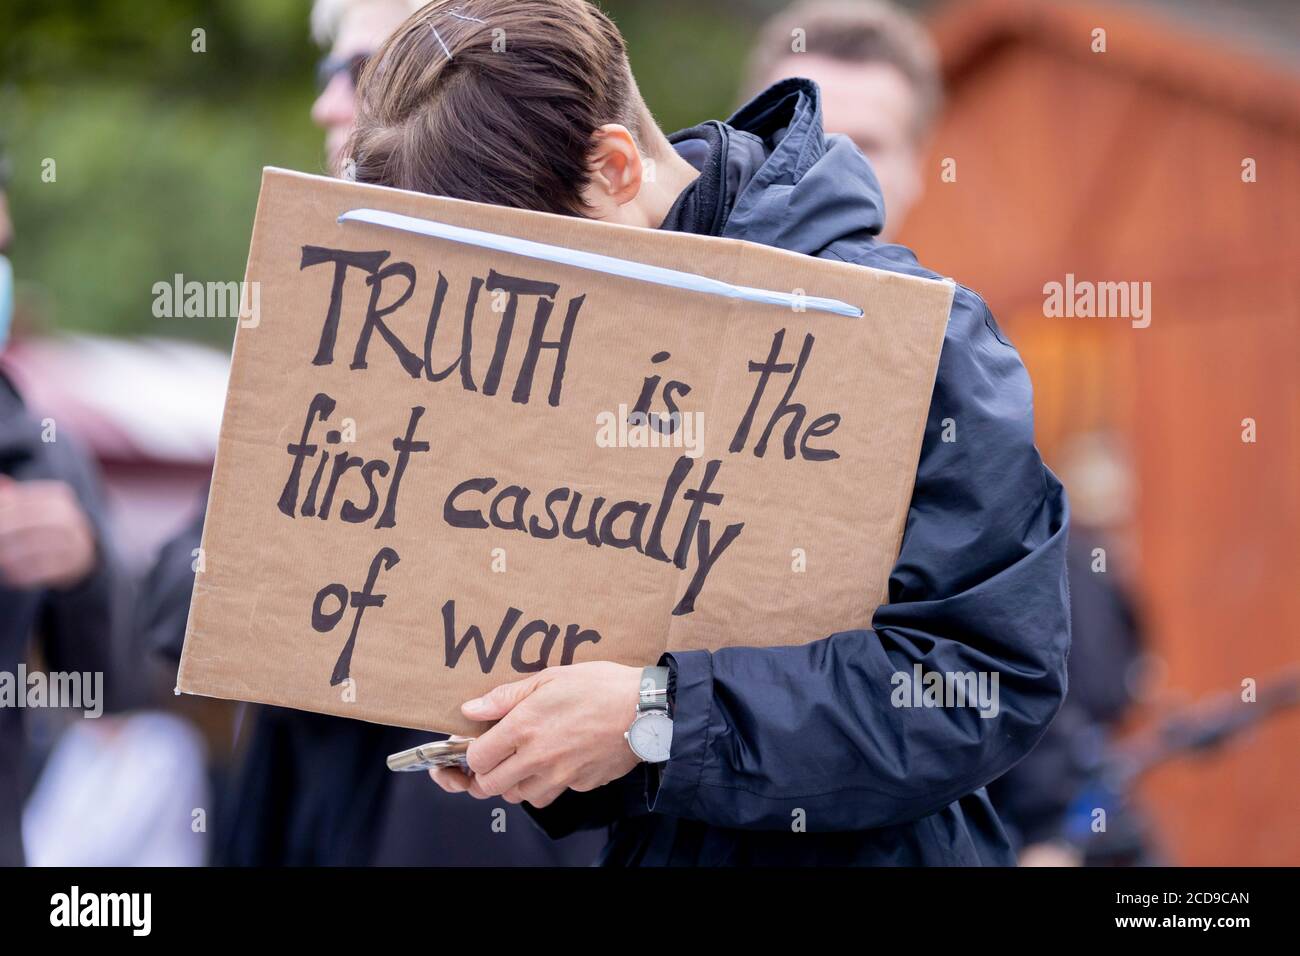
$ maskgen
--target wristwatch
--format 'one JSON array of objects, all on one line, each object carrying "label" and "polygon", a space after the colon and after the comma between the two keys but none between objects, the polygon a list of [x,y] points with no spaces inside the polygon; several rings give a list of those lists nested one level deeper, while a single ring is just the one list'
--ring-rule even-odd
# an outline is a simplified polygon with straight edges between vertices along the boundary
[{"label": "wristwatch", "polygon": [[640,760],[650,763],[664,763],[670,758],[673,725],[668,706],[669,667],[651,666],[643,670],[636,717],[624,736],[633,752]]}]

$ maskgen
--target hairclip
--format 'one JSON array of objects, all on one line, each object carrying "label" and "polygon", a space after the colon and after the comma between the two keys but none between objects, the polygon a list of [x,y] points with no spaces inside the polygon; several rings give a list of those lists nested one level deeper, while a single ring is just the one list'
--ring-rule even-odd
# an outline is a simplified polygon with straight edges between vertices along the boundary
[{"label": "hairclip", "polygon": [[430,22],[429,26],[435,37],[439,43],[441,45],[449,60],[453,59],[452,54],[441,36],[434,25]]}]

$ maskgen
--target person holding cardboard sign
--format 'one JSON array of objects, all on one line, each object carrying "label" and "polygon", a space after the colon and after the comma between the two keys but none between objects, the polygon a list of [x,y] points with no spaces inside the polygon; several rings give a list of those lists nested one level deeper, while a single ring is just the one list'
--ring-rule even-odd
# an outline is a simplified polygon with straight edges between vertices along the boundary
[{"label": "person holding cardboard sign", "polygon": [[[551,835],[613,824],[604,862],[612,864],[875,863],[1010,864],[1014,857],[983,788],[1030,750],[1062,702],[1069,634],[1065,555],[1068,509],[1063,491],[1034,448],[1030,384],[1018,356],[977,294],[959,287],[951,307],[903,541],[884,603],[868,628],[849,628],[804,645],[750,647],[736,634],[719,650],[670,651],[651,669],[598,660],[551,667],[463,704],[466,718],[497,723],[468,747],[469,775],[450,768],[432,772],[443,789],[526,804]],[[361,80],[356,130],[345,152],[359,182],[642,227],[740,239],[881,270],[933,278],[905,248],[877,243],[885,214],[872,168],[847,140],[823,135],[817,86],[799,78],[778,82],[732,116],[665,137],[639,96],[617,28],[584,0],[440,0],[413,14],[372,59]]]}]

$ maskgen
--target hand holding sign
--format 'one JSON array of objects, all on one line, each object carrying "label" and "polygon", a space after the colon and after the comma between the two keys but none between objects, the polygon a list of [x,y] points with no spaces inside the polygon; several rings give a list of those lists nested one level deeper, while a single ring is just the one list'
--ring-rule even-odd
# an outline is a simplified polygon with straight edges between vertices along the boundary
[{"label": "hand holding sign", "polygon": [[538,808],[547,806],[567,789],[586,792],[625,775],[638,762],[623,737],[635,714],[642,669],[608,662],[592,662],[548,669],[530,678],[498,686],[483,696],[461,706],[467,719],[498,723],[470,744],[468,755],[472,776],[451,768],[429,771],[432,779],[448,792],[467,792],[480,799],[499,796],[511,803],[528,802]]}]

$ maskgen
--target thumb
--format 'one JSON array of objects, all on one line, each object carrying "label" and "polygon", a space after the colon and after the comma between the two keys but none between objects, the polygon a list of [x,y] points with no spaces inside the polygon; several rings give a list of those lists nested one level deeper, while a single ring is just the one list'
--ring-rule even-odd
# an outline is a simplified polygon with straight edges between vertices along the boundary
[{"label": "thumb", "polygon": [[501,719],[535,690],[539,682],[538,675],[518,681],[499,685],[484,696],[465,702],[462,706],[462,713],[470,719],[482,721],[493,721]]}]

